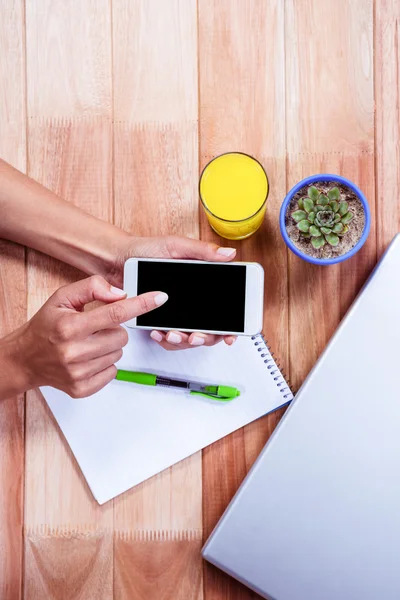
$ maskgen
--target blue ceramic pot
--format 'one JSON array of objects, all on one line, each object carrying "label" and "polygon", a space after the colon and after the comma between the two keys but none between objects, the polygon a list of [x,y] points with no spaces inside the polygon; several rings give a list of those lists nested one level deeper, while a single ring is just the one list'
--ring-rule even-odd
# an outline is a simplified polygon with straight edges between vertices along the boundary
[{"label": "blue ceramic pot", "polygon": [[[286,244],[293,253],[308,262],[319,265],[330,265],[342,262],[353,256],[359,251],[366,241],[370,232],[371,216],[368,203],[364,195],[358,187],[349,180],[339,175],[327,174],[318,174],[303,179],[292,188],[283,201],[280,212],[280,228],[282,236]],[[331,181],[345,186],[355,193],[363,206],[365,217],[365,225],[362,235],[356,245],[347,253],[337,257],[328,259],[323,259],[315,258],[301,251],[290,239],[285,226],[285,219],[287,208],[294,196],[304,187],[312,185],[322,181]]]}]

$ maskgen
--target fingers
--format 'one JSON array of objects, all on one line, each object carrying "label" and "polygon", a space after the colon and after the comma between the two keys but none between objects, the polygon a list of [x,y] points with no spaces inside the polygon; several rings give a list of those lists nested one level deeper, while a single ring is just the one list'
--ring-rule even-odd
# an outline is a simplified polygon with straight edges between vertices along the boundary
[{"label": "fingers", "polygon": [[213,346],[220,342],[223,339],[222,336],[211,334],[206,334],[195,332],[190,335],[189,339],[189,343],[192,347],[201,346]]},{"label": "fingers", "polygon": [[189,335],[182,332],[174,331],[167,332],[151,331],[150,337],[155,341],[162,347],[167,350],[171,351],[185,349],[189,346],[188,341]]},{"label": "fingers", "polygon": [[128,342],[128,334],[124,328],[119,326],[112,329],[108,329],[97,332],[90,336],[79,342],[79,354],[74,362],[83,361],[87,361],[123,348]]},{"label": "fingers", "polygon": [[228,336],[224,336],[224,342],[229,346],[233,345],[236,341],[237,340],[237,336],[234,336],[230,335]]},{"label": "fingers", "polygon": [[95,309],[82,315],[84,319],[82,326],[86,334],[93,333],[102,330],[112,328],[133,318],[151,311],[157,308],[163,304],[168,300],[168,295],[163,292],[147,292],[136,297],[123,300],[104,306]]},{"label": "fingers", "polygon": [[115,351],[93,359],[85,363],[81,368],[81,373],[76,375],[76,380],[81,380],[90,378],[99,373],[118,362],[121,358],[123,353],[121,349]]},{"label": "fingers", "polygon": [[175,346],[182,344],[187,344],[188,343],[189,335],[185,333],[173,330],[175,331],[170,331],[166,333],[166,341],[170,344],[177,345]]},{"label": "fingers", "polygon": [[165,241],[168,251],[169,256],[172,258],[181,258],[196,259],[213,262],[227,262],[233,259],[236,254],[236,249],[232,248],[220,247],[216,244],[188,238],[171,236],[166,238]]},{"label": "fingers", "polygon": [[62,287],[53,295],[53,300],[56,302],[57,306],[81,311],[85,305],[96,300],[109,303],[122,299],[126,296],[124,291],[111,285],[104,279],[100,276],[93,276]]},{"label": "fingers", "polygon": [[88,379],[77,382],[74,386],[73,391],[69,394],[74,398],[81,398],[89,396],[99,391],[100,390],[113,380],[114,380],[117,372],[115,365],[111,365],[102,371],[96,374],[92,377]]},{"label": "fingers", "polygon": [[168,350],[180,350],[204,346],[212,346],[220,342],[223,338],[217,335],[198,333],[196,332],[189,334],[177,331],[170,331],[166,333],[159,331],[152,331],[150,337],[165,349]]}]

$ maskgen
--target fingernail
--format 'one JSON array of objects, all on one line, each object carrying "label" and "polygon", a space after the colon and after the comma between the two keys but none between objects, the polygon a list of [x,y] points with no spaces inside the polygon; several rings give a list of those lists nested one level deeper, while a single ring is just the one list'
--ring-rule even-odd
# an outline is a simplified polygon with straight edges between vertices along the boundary
[{"label": "fingernail", "polygon": [[232,345],[237,341],[237,337],[233,337],[231,340],[231,345]]},{"label": "fingernail", "polygon": [[233,248],[221,247],[219,249],[218,247],[217,253],[221,255],[226,257],[230,257],[234,255],[236,253],[236,249]]},{"label": "fingernail", "polygon": [[156,305],[156,306],[160,306],[165,303],[168,299],[168,295],[166,293],[162,292],[160,292],[154,297],[154,301]]},{"label": "fingernail", "polygon": [[161,334],[160,333],[156,331],[152,331],[150,334],[150,337],[154,340],[158,342],[161,342],[163,338]]},{"label": "fingernail", "polygon": [[172,333],[174,332],[170,333],[169,333],[167,337],[167,341],[174,344],[178,344],[181,343],[182,339],[181,336],[176,333]]},{"label": "fingernail", "polygon": [[116,295],[120,297],[122,297],[126,295],[126,292],[123,290],[114,286],[111,286],[109,291]]},{"label": "fingernail", "polygon": [[199,336],[195,335],[190,342],[191,345],[196,346],[204,345],[205,341],[204,337]]}]

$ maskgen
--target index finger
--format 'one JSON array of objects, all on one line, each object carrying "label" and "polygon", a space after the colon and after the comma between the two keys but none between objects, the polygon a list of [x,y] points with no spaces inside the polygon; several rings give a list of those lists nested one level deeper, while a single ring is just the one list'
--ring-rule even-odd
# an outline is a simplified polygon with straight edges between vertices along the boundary
[{"label": "index finger", "polygon": [[136,297],[130,298],[115,302],[109,304],[95,309],[82,315],[84,318],[83,328],[86,335],[91,334],[101,330],[111,328],[126,322],[133,318],[151,311],[159,307],[168,300],[168,295],[163,292],[147,292]]}]

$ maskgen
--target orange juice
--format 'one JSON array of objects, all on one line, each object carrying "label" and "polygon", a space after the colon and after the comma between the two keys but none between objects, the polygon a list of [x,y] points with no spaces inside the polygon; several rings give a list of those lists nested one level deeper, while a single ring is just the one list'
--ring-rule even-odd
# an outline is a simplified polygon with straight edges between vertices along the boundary
[{"label": "orange juice", "polygon": [[241,239],[251,236],[260,226],[264,218],[269,187],[266,173],[260,163],[248,155],[236,152],[221,155],[210,162],[205,168],[200,179],[200,196],[211,227],[221,236],[228,239]]}]

